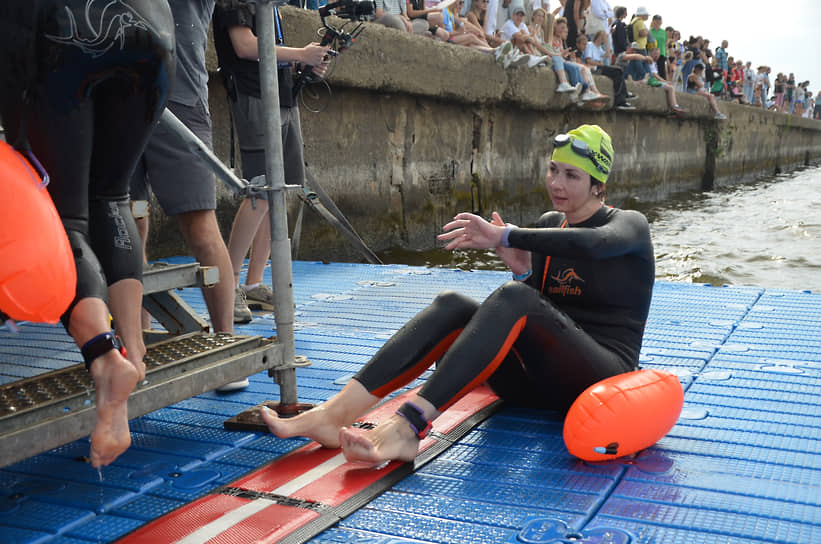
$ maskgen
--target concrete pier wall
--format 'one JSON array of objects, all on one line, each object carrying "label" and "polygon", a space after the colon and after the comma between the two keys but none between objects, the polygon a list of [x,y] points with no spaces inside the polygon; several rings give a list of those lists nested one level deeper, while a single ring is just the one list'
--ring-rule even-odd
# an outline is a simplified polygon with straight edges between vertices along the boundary
[{"label": "concrete pier wall", "polygon": [[[550,68],[502,68],[490,55],[370,24],[349,49],[339,56],[330,79],[333,94],[325,110],[317,114],[301,109],[306,166],[372,249],[377,251],[397,246],[413,249],[432,249],[441,226],[460,210],[487,214],[496,209],[506,221],[525,225],[551,206],[543,182],[554,135],[584,123],[600,124],[613,138],[616,156],[608,187],[608,203],[619,206],[634,200],[656,202],[678,192],[731,185],[798,166],[821,157],[821,123],[727,103],[719,103],[728,120],[715,121],[705,99],[683,94],[677,100],[688,112],[683,119],[668,117],[664,91],[629,82],[627,87],[639,96],[636,112],[617,112],[610,103],[598,112],[569,105],[567,95],[555,94],[556,77]],[[303,259],[358,260],[343,238],[327,223],[311,212],[305,214],[299,257]],[[218,76],[214,72],[210,86],[215,148],[219,156],[227,160],[229,148],[227,101]],[[283,7],[288,43],[299,46],[315,39],[320,22],[316,13]],[[154,206],[152,247],[157,255],[182,252],[180,240]],[[220,191],[219,215],[226,241],[237,202],[226,191]],[[600,91],[613,95],[609,79],[596,77]],[[291,224],[298,208],[293,198]],[[208,68],[217,68],[211,53]]]}]

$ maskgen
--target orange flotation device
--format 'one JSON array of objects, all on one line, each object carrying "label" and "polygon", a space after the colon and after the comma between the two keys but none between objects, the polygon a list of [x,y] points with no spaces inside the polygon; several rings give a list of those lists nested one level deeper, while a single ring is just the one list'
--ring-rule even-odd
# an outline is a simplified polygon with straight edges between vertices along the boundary
[{"label": "orange flotation device", "polygon": [[683,390],[678,378],[674,374],[654,369],[645,369],[610,377],[587,388],[573,403],[565,419],[563,433],[564,442],[572,455],[587,461],[604,461],[631,454],[651,446],[667,434],[675,424],[682,410],[684,397]]},{"label": "orange flotation device", "polygon": [[76,285],[76,269],[72,251],[60,218],[41,178],[26,158],[5,142],[0,141],[0,258],[0,311],[12,319],[56,323],[75,297]]}]

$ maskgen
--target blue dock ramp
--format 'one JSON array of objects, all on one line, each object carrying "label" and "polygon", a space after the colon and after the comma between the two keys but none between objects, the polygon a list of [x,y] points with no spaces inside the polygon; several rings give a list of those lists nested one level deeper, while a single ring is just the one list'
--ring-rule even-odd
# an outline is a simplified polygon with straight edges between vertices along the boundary
[{"label": "blue dock ramp", "polygon": [[[562,442],[562,420],[556,414],[506,406],[475,427],[437,457],[308,542],[390,544],[408,543],[625,544],[821,544],[821,294],[740,286],[717,286],[657,281],[639,364],[676,373],[685,389],[684,409],[674,429],[654,446],[632,457],[601,464],[585,463],[571,456]],[[208,392],[131,420],[132,448],[99,473],[84,460],[90,443],[84,438],[0,469],[0,544],[81,544],[114,542],[142,526],[243,477],[307,442],[301,438],[282,440],[267,434],[223,429],[223,421],[249,407],[278,397],[278,389],[265,372],[250,377],[251,387],[231,394]],[[338,391],[393,333],[444,289],[456,290],[481,300],[510,277],[508,273],[333,263],[295,262],[293,273],[296,314],[296,353],[308,357],[311,366],[296,369],[300,402],[320,403]],[[19,334],[0,327],[0,386],[79,363],[81,356],[61,327],[23,323]],[[272,314],[258,313],[250,324],[236,327],[239,334],[271,336],[275,325]],[[184,289],[181,297],[205,318],[207,314],[199,289]],[[427,373],[409,387],[423,383]]]}]

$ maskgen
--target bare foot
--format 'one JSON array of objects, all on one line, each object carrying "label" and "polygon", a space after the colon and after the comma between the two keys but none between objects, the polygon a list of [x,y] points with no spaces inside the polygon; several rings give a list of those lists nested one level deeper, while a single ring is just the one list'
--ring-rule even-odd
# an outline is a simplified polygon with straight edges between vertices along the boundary
[{"label": "bare foot", "polygon": [[110,464],[131,445],[131,439],[128,425],[127,400],[139,380],[139,373],[134,364],[126,359],[116,350],[112,350],[92,361],[91,372],[95,384],[96,396],[96,422],[91,437],[91,447],[90,458],[92,466],[98,467]]},{"label": "bare foot", "polygon": [[342,446],[343,453],[348,461],[361,462],[378,465],[390,460],[413,461],[417,455],[420,441],[407,422],[402,418],[395,415],[368,432],[345,427],[339,431],[339,440]]},{"label": "bare foot", "polygon": [[339,432],[343,425],[321,405],[290,418],[281,418],[274,411],[262,406],[260,413],[272,434],[280,438],[288,438],[296,436],[300,436],[308,438],[327,448],[336,448],[340,447]]}]

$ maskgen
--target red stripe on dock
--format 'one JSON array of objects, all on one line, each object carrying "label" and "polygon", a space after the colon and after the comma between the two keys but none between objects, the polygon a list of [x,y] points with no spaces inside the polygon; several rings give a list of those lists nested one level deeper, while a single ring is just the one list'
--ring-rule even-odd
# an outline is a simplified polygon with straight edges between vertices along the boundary
[{"label": "red stripe on dock", "polygon": [[[257,471],[234,482],[230,487],[259,494],[259,498],[244,498],[219,494],[207,496],[150,523],[120,540],[121,544],[233,544],[237,542],[276,542],[321,516],[336,515],[332,510],[373,486],[375,496],[385,488],[374,485],[406,464],[394,461],[379,470],[345,461],[340,449],[327,449],[311,443],[281,457]],[[474,390],[452,406],[435,421],[433,431],[420,445],[420,454],[442,440],[441,436],[451,432],[473,415],[497,401],[498,397],[484,386]],[[395,411],[414,391],[386,402],[363,417],[360,421],[377,424],[391,416]],[[322,511],[274,503],[277,495],[323,505]]]}]

